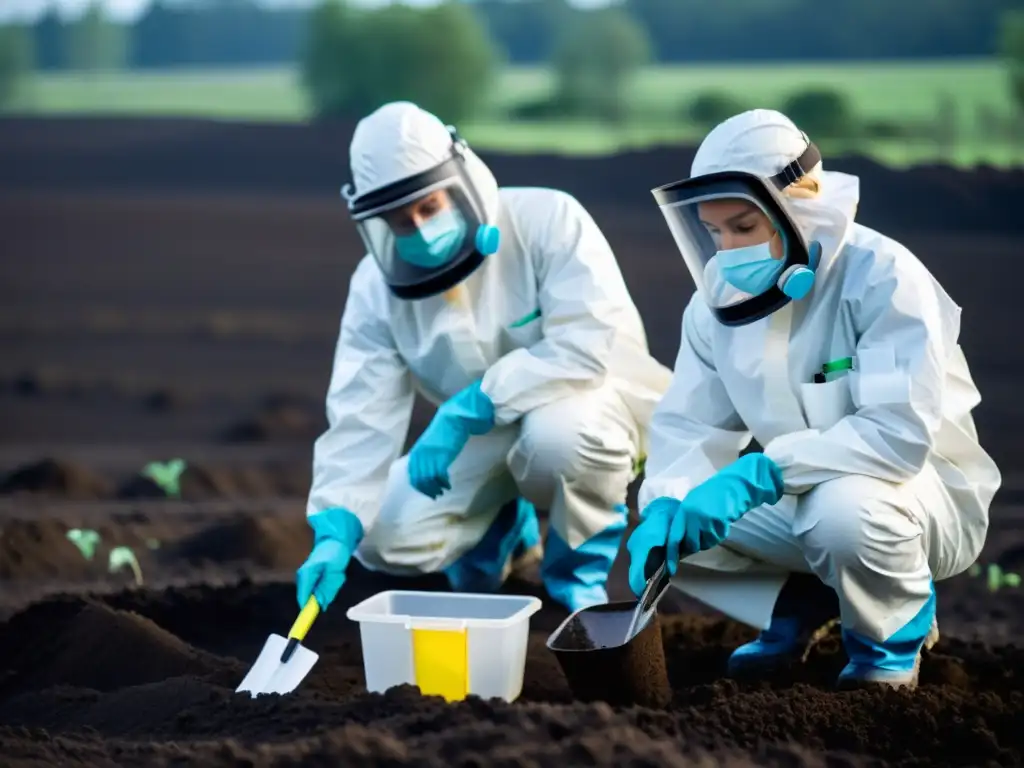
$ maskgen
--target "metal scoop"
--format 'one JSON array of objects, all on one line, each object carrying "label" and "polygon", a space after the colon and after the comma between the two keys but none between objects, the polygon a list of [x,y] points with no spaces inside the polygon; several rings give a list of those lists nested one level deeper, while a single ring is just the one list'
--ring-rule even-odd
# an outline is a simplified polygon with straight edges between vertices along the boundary
[{"label": "metal scoop", "polygon": [[654,551],[648,559],[649,566],[660,562],[660,567],[646,569],[645,574],[654,571],[639,602],[625,601],[594,605],[574,611],[548,638],[547,647],[554,653],[575,697],[582,701],[604,701],[616,706],[632,706],[664,707],[671,701],[672,691],[668,678],[661,633],[656,614],[657,604],[666,591],[669,583],[662,549]]},{"label": "metal scoop", "polygon": [[316,653],[304,647],[301,643],[320,611],[319,605],[315,597],[311,596],[292,627],[287,638],[273,634],[268,638],[260,655],[235,692],[248,692],[254,699],[260,694],[285,694],[294,691],[311,670],[319,657]]},{"label": "metal scoop", "polygon": [[644,590],[635,608],[623,642],[628,643],[646,626],[656,611],[658,604],[666,592],[670,584],[670,578],[666,564],[663,560],[648,581]]}]

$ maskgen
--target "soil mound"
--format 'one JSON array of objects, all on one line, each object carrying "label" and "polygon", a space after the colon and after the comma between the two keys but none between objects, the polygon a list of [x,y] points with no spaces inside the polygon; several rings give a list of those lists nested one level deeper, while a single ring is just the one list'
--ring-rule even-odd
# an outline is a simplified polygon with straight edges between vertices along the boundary
[{"label": "soil mound", "polygon": [[220,563],[243,562],[254,564],[262,568],[292,570],[300,566],[309,552],[312,540],[312,533],[303,517],[286,517],[260,518],[243,515],[218,523],[187,538],[166,552],[171,556],[184,559],[191,563],[200,564],[207,560]]},{"label": "soil mound", "polygon": [[[205,501],[219,499],[240,499],[303,496],[308,492],[311,470],[307,462],[300,464],[274,464],[238,467],[189,464],[179,477],[178,498],[187,501]],[[169,497],[168,490],[149,477],[141,474],[130,478],[117,489],[116,497],[122,499],[164,499]]]},{"label": "soil mound", "polygon": [[228,429],[223,436],[226,442],[260,442],[278,440],[312,440],[319,436],[326,426],[323,413],[292,403],[285,402],[266,404],[251,418],[241,422]]},{"label": "soil mound", "polygon": [[114,609],[96,600],[64,598],[36,605],[17,615],[4,627],[0,636],[0,652],[11,671],[4,682],[5,690],[38,690],[56,686],[65,686],[104,692],[184,676],[212,677],[227,681],[225,670],[235,671],[235,665],[192,647],[139,614]]},{"label": "soil mound", "polygon": [[83,553],[67,537],[68,526],[61,522],[53,520],[10,520],[0,524],[0,579],[5,580],[59,578],[70,579],[103,574],[103,569],[84,557]]},{"label": "soil mound", "polygon": [[21,467],[12,472],[0,482],[0,494],[30,493],[84,500],[107,498],[112,493],[112,486],[107,480],[83,467],[68,462],[47,458],[38,462]]}]

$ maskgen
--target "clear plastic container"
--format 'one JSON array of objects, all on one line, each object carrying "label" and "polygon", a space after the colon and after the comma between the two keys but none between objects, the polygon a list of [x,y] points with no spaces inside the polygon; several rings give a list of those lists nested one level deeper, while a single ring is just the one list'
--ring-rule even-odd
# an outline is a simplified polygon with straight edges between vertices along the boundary
[{"label": "clear plastic container", "polygon": [[450,701],[460,700],[471,694],[486,698],[496,697],[512,702],[521,694],[525,669],[530,617],[540,609],[541,601],[534,597],[437,592],[387,591],[378,594],[348,609],[347,618],[359,622],[367,690],[378,693],[402,684],[418,685],[423,695],[439,695]]}]

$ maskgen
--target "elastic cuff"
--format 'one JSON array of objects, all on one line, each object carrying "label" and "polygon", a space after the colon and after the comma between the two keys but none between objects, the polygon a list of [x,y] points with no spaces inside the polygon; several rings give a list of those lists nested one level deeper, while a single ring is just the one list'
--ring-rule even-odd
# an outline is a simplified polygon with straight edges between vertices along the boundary
[{"label": "elastic cuff", "polygon": [[772,458],[761,453],[759,456],[761,468],[765,471],[772,486],[771,492],[775,495],[770,504],[776,504],[781,498],[784,491],[784,483],[781,469]]},{"label": "elastic cuff", "polygon": [[326,539],[333,539],[349,543],[353,549],[360,543],[364,535],[362,523],[355,515],[346,509],[338,507],[324,510],[308,517],[307,519],[315,534],[314,545]]},{"label": "elastic cuff", "polygon": [[787,474],[793,463],[793,453],[792,448],[809,439],[813,439],[819,435],[821,431],[814,429],[808,429],[792,433],[781,435],[770,441],[763,449],[763,455],[772,462],[781,472],[783,493],[801,493],[807,488],[794,486],[791,478],[787,481]]}]

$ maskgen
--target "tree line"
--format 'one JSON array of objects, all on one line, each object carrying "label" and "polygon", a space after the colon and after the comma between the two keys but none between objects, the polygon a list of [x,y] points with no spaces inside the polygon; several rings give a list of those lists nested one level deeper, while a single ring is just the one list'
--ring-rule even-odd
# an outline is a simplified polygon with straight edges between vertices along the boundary
[{"label": "tree line", "polygon": [[[555,71],[555,88],[534,101],[515,105],[508,117],[520,120],[579,118],[615,122],[627,120],[633,78],[647,63],[666,59],[657,42],[666,35],[691,35],[684,24],[653,31],[641,14],[672,9],[692,11],[691,21],[727,29],[756,25],[761,47],[755,50],[733,42],[728,60],[742,60],[784,41],[794,59],[818,49],[802,42],[817,25],[844,29],[843,10],[880,8],[874,0],[830,0],[829,25],[807,14],[780,22],[804,0],[729,0],[730,13],[710,13],[710,0],[637,0],[589,11],[576,10],[561,0],[449,2],[426,8],[397,4],[371,9],[353,7],[340,0],[327,0],[304,16],[292,11],[260,11],[245,0],[218,0],[203,11],[219,25],[244,16],[253,26],[192,28],[185,21],[200,12],[195,7],[155,5],[133,28],[133,35],[154,34],[145,59],[140,59],[138,38],[124,37],[125,29],[112,24],[94,7],[52,39],[40,36],[40,28],[53,29],[53,18],[42,19],[33,30],[0,27],[0,107],[13,91],[18,73],[56,63],[76,69],[110,69],[127,56],[139,66],[156,66],[191,51],[184,64],[232,64],[231,56],[255,55],[260,48],[258,31],[268,18],[300,19],[291,30],[303,82],[317,118],[358,117],[387,101],[410,98],[452,123],[476,116],[485,108],[500,67],[513,58],[494,31],[503,22],[534,18],[537,24],[532,41]],[[818,136],[840,140],[869,136],[893,138],[931,129],[923,126],[862,124],[841,93],[821,89],[794,95],[783,110]],[[985,33],[993,38],[987,52],[1002,55],[1017,100],[1024,108],[1024,9],[1002,10],[1002,0],[969,0],[974,12],[1001,9]],[[701,94],[680,117],[707,127],[744,108],[722,93]],[[943,31],[952,20],[941,9],[962,6],[961,0],[921,0],[914,6],[931,5],[933,13],[917,15]],[[882,57],[886,37],[880,33],[861,44],[873,43],[878,57]],[[888,22],[890,30],[899,30],[903,13],[894,9]],[[196,51],[219,49],[221,60],[204,60]],[[929,35],[923,31],[912,39],[920,51]],[[779,8],[775,22],[765,14],[769,7]],[[958,25],[973,30],[976,20]],[[507,28],[505,38],[516,38]]]},{"label": "tree line", "polygon": [[[641,27],[654,60],[662,62],[916,58],[991,55],[997,43],[1001,16],[1020,0],[918,0],[903,3],[890,0],[830,0],[825,7],[814,0],[638,0],[626,0],[618,8]],[[158,0],[130,26],[115,25],[105,20],[94,7],[82,18],[64,22],[51,10],[28,29],[35,67],[42,70],[113,68],[157,68],[186,65],[211,66],[282,64],[298,61],[304,53],[312,11],[261,7],[251,0]],[[587,13],[573,8],[566,0],[478,0],[466,3],[506,62],[534,65],[552,60],[567,29],[572,30]]]}]

